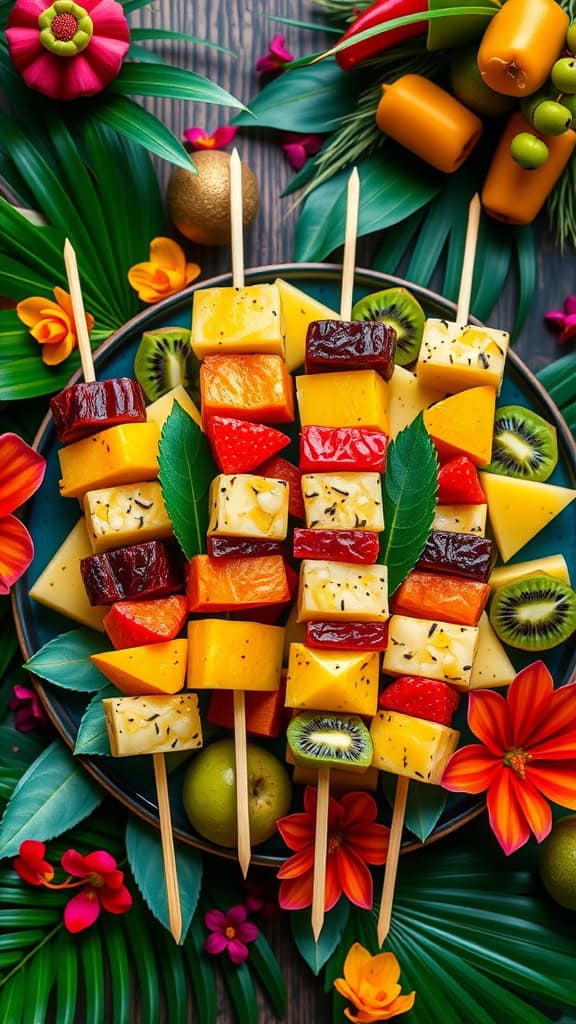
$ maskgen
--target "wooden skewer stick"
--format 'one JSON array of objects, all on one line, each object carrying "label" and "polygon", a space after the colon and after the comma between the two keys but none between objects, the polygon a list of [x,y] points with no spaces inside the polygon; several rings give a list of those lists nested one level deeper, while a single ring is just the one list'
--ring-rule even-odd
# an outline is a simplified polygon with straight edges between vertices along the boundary
[{"label": "wooden skewer stick", "polygon": [[390,927],[393,901],[404,821],[409,783],[409,778],[398,775],[389,842],[377,928],[378,945],[382,945],[388,934]]},{"label": "wooden skewer stick", "polygon": [[311,922],[315,942],[317,943],[323,926],[325,913],[325,890],[328,820],[330,780],[330,768],[322,765],[318,768],[317,789],[317,801],[316,812],[312,909],[311,914]]},{"label": "wooden skewer stick", "polygon": [[[245,696],[243,691],[234,690],[233,695],[237,821],[237,840],[238,858],[243,877],[246,878],[251,858],[251,846],[249,816]],[[234,148],[230,160],[230,205],[232,268],[233,286],[239,288],[244,286],[243,229],[243,217],[241,163],[238,151]]]},{"label": "wooden skewer stick", "polygon": [[347,203],[341,293],[340,313],[343,320],[350,320],[351,316],[353,292],[358,221],[360,186],[358,171],[355,166],[349,177],[347,191]]},{"label": "wooden skewer stick", "polygon": [[[175,943],[180,941],[182,930],[182,916],[176,867],[174,843],[164,753],[153,754],[153,760],[159,815],[170,926]],[[94,382],[96,378],[92,354],[87,327],[75,250],[67,238],[64,247],[64,257],[81,360],[82,370],[85,382]]]},{"label": "wooden skewer stick", "polygon": [[472,288],[475,258],[477,244],[481,207],[479,196],[476,192],[469,205],[465,244],[456,315],[456,322],[461,325],[468,324]]}]

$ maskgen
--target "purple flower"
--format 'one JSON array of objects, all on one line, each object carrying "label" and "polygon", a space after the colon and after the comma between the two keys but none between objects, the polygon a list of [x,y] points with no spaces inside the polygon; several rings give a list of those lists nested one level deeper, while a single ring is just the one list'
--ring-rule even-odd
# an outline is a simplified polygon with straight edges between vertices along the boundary
[{"label": "purple flower", "polygon": [[545,320],[555,328],[561,332],[559,339],[560,343],[564,343],[576,336],[576,295],[571,295],[566,298],[563,310],[553,310],[548,312],[545,316]]},{"label": "purple flower", "polygon": [[194,151],[205,150],[209,149],[216,150],[222,150],[234,140],[238,128],[228,125],[218,127],[214,132],[208,135],[202,127],[193,127],[186,130],[183,134],[183,138]]},{"label": "purple flower", "polygon": [[35,691],[19,683],[13,686],[13,695],[9,703],[9,709],[15,712],[15,726],[18,731],[25,732],[31,731],[38,726],[44,726],[48,722],[43,708]]},{"label": "purple flower", "polygon": [[297,171],[301,170],[307,161],[308,157],[316,155],[321,149],[323,142],[323,136],[316,134],[288,133],[284,133],[283,140],[282,149],[291,167]]},{"label": "purple flower", "polygon": [[204,948],[206,952],[216,955],[226,950],[231,961],[235,964],[243,963],[248,957],[249,951],[246,944],[255,940],[259,933],[257,926],[247,920],[247,908],[243,905],[237,905],[228,909],[225,913],[217,909],[213,909],[207,912],[204,919],[206,927],[211,933],[205,941]]},{"label": "purple flower", "polygon": [[272,39],[270,43],[268,52],[256,60],[256,72],[259,74],[273,72],[277,74],[283,71],[286,65],[294,59],[294,55],[289,52],[285,46],[285,40],[283,34],[277,34]]}]

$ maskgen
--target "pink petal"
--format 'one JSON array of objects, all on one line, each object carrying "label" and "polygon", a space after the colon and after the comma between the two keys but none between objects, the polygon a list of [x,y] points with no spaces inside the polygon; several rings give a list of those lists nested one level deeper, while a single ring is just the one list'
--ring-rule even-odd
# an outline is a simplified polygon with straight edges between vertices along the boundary
[{"label": "pink petal", "polygon": [[247,915],[246,907],[241,904],[229,908],[225,916],[227,925],[231,925],[235,927],[242,924],[246,921]]},{"label": "pink petal", "polygon": [[238,927],[236,934],[238,940],[245,943],[254,941],[258,938],[259,930],[257,926],[252,922],[246,921]]},{"label": "pink petal", "polygon": [[85,878],[89,871],[86,865],[85,858],[75,850],[71,849],[63,854],[61,858],[61,864],[64,871],[71,876],[81,878]]},{"label": "pink petal", "polygon": [[560,338],[560,343],[565,343],[576,335],[576,315],[570,315],[565,318],[564,325]]},{"label": "pink petal", "polygon": [[204,921],[206,927],[213,932],[224,930],[227,924],[226,917],[219,909],[212,909],[205,914]]},{"label": "pink petal", "polygon": [[228,941],[224,935],[220,932],[212,932],[207,938],[204,943],[204,948],[206,952],[215,955],[222,953],[226,948],[228,944]]},{"label": "pink petal", "polygon": [[103,87],[109,83],[115,75],[105,76],[101,75],[92,67],[92,63],[88,58],[88,49],[65,62],[61,78],[61,98],[68,100],[93,95],[101,91]]},{"label": "pink petal", "polygon": [[95,3],[91,2],[83,5],[90,15],[94,26],[94,34],[90,46],[95,38],[111,38],[129,41],[129,26],[122,5],[114,0],[99,0]]},{"label": "pink petal", "polygon": [[23,574],[32,562],[34,551],[33,543],[26,527],[12,515],[0,519],[0,595],[7,595],[11,587]]},{"label": "pink petal", "polygon": [[84,857],[84,863],[87,870],[101,875],[105,875],[109,872],[116,872],[117,861],[106,851],[95,851]]},{"label": "pink petal", "polygon": [[15,68],[21,72],[34,60],[42,54],[46,52],[41,43],[38,29],[36,24],[36,27],[26,28],[7,28],[6,35],[9,46],[10,56]]},{"label": "pink petal", "polygon": [[307,161],[307,155],[304,147],[300,144],[284,144],[282,149],[291,167],[297,171],[301,170]]},{"label": "pink petal", "polygon": [[123,884],[118,890],[109,890],[105,885],[99,892],[99,896],[102,907],[108,912],[114,914],[121,914],[127,912],[131,907],[133,902],[131,894]]},{"label": "pink petal", "polygon": [[249,952],[247,947],[243,943],[236,939],[233,939],[228,942],[228,954],[231,961],[237,965],[243,963],[248,958]]},{"label": "pink petal", "polygon": [[198,140],[203,140],[209,137],[206,132],[202,127],[193,127],[184,131],[183,136],[184,140],[194,145]]},{"label": "pink petal", "polygon": [[553,310],[545,314],[544,319],[548,322],[560,328],[563,326],[565,318],[564,312],[559,310]]},{"label": "pink petal", "polygon": [[100,80],[100,88],[109,83],[119,72],[124,58],[129,47],[129,42],[125,40],[97,38],[93,38],[89,47],[83,52],[87,62],[93,72]]},{"label": "pink petal", "polygon": [[11,513],[31,497],[40,486],[44,477],[45,469],[45,459],[16,434],[12,433],[5,433],[0,436],[0,518]]},{"label": "pink petal", "polygon": [[564,305],[565,312],[570,316],[576,314],[576,295],[571,295],[566,298]]},{"label": "pink petal", "polygon": [[48,6],[43,0],[17,0],[10,13],[9,25],[13,26],[28,25],[35,26],[38,34],[38,18]]},{"label": "pink petal", "polygon": [[97,919],[100,913],[100,905],[96,896],[96,892],[92,887],[88,887],[72,898],[66,906],[64,912],[64,922],[68,931],[72,933],[77,933],[91,926]]},{"label": "pink petal", "polygon": [[294,59],[294,55],[286,49],[284,35],[280,34],[276,34],[272,39],[269,45],[269,53],[278,60],[284,62],[289,62]]},{"label": "pink petal", "polygon": [[61,79],[63,68],[63,62],[42,47],[43,51],[40,56],[25,68],[21,70],[22,75],[29,88],[37,90],[52,99],[64,99],[68,97],[62,92]]},{"label": "pink petal", "polygon": [[237,128],[230,125],[225,125],[217,128],[213,133],[214,146],[218,149],[223,149],[233,141],[237,133]]}]

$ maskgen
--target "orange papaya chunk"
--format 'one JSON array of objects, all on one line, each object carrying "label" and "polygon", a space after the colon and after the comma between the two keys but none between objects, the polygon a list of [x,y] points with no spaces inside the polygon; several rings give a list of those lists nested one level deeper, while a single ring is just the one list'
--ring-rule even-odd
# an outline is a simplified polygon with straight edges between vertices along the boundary
[{"label": "orange papaya chunk", "polygon": [[293,382],[285,362],[276,354],[256,354],[238,355],[210,355],[204,359],[200,371],[200,379],[202,414],[204,418],[214,415],[231,416],[250,421],[263,423],[292,422],[294,418],[294,403]]},{"label": "orange papaya chunk", "polygon": [[490,595],[491,588],[488,584],[454,577],[422,572],[411,572],[392,598],[392,607],[395,614],[410,616],[433,620],[439,619],[448,622],[476,627]]},{"label": "orange papaya chunk", "polygon": [[487,465],[491,459],[496,393],[494,387],[486,386],[471,388],[442,400],[424,411],[424,424],[436,447],[441,462],[446,461],[461,455],[467,455],[476,466]]},{"label": "orange papaya chunk", "polygon": [[251,608],[291,601],[284,562],[282,556],[232,557],[214,558],[206,555],[196,555],[186,566],[188,607],[191,612],[216,612]]}]

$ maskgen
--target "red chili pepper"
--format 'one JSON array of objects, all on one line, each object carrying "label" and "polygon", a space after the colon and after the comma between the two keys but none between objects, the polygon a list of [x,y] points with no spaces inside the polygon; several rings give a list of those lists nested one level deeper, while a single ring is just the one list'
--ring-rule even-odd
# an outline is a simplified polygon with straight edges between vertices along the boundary
[{"label": "red chili pepper", "polygon": [[301,433],[300,456],[300,467],[303,471],[322,472],[337,471],[384,472],[386,463],[387,434],[375,429],[360,427],[344,427],[304,426]]},{"label": "red chili pepper", "polygon": [[[336,53],[336,61],[342,70],[352,70],[362,63],[389,49],[394,47],[408,39],[426,33],[428,29],[428,21],[418,21],[369,38]],[[352,24],[338,42],[350,39],[362,31],[385,24],[397,18],[413,14],[428,12],[428,0],[375,0]]]},{"label": "red chili pepper", "polygon": [[313,621],[306,623],[306,643],[309,647],[348,650],[386,650],[388,646],[388,623],[351,622]]},{"label": "red chili pepper", "polygon": [[321,559],[360,564],[374,564],[378,556],[379,548],[379,542],[377,534],[361,530],[317,530],[298,528],[294,529],[294,558]]}]

